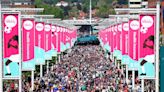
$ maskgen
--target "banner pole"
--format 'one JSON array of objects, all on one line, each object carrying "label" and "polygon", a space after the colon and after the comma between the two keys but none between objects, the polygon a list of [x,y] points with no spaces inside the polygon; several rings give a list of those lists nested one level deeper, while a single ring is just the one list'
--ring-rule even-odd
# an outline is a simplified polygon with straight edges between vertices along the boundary
[{"label": "banner pole", "polygon": [[140,92],[144,92],[144,79],[141,79],[141,89],[142,91]]},{"label": "banner pole", "polygon": [[23,58],[22,49],[22,36],[21,23],[21,12],[19,12],[19,16],[18,21],[19,21],[18,24],[19,26],[18,27],[18,31],[19,35],[18,33],[19,37],[19,40],[18,38],[19,42],[19,53],[21,57],[20,56],[19,67],[19,92],[22,92],[22,63],[23,59],[22,56]]},{"label": "banner pole", "polygon": [[44,77],[43,76],[43,66],[44,65],[40,64],[40,78]]},{"label": "banner pole", "polygon": [[128,85],[128,65],[126,65],[126,82]]},{"label": "banner pole", "polygon": [[59,53],[58,60],[59,60],[58,63],[60,63],[60,55]]},{"label": "banner pole", "polygon": [[135,70],[132,70],[132,88],[134,91],[135,87]]},{"label": "banner pole", "polygon": [[[3,92],[3,85],[2,72],[2,65],[3,67],[2,62],[2,50],[3,52],[2,48],[2,44],[0,46],[0,51],[1,49],[0,54],[0,60],[1,58],[0,63],[0,92]],[[1,29],[2,31],[2,26],[1,21],[2,23],[1,18],[1,0],[0,2],[0,32],[1,30],[0,35],[0,42],[2,43],[2,32]]]},{"label": "banner pole", "polygon": [[116,61],[118,60],[115,59],[115,63],[116,62],[118,66],[117,65],[118,69],[120,69],[120,63]]},{"label": "banner pole", "polygon": [[34,89],[34,70],[32,70],[31,73],[31,86],[33,92]]},{"label": "banner pole", "polygon": [[155,52],[156,56],[155,58],[156,64],[155,62],[156,67],[155,65],[156,69],[156,77],[155,82],[156,80],[155,85],[156,90],[154,91],[159,92],[159,38],[160,24],[160,1],[157,2],[157,3],[156,10],[157,8],[156,13],[156,42],[155,40],[156,44],[155,48],[156,46],[156,52],[155,50],[156,54]]},{"label": "banner pole", "polygon": [[49,71],[49,61],[47,59],[47,75]]}]

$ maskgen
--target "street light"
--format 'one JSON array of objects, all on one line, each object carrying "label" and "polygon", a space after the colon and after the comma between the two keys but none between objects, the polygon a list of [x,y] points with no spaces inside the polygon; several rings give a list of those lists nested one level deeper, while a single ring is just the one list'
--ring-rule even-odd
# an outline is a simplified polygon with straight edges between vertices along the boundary
[{"label": "street light", "polygon": [[92,0],[90,0],[90,34],[91,36],[92,26]]}]

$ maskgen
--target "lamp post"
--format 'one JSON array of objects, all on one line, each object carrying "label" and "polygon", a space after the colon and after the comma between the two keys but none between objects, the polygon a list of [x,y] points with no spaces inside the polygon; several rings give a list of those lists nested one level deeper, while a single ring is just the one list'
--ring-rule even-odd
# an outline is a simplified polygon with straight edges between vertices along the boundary
[{"label": "lamp post", "polygon": [[92,26],[92,0],[90,0],[90,17],[89,15],[90,21],[90,26],[91,24],[90,29],[90,34],[91,36]]}]

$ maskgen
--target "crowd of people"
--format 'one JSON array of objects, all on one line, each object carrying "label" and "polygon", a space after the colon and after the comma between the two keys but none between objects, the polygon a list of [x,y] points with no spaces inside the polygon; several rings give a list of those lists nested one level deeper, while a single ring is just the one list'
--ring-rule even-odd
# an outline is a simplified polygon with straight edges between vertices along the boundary
[{"label": "crowd of people", "polygon": [[[71,51],[61,55],[61,60],[54,65],[50,67],[49,73],[45,73],[43,77],[41,79],[39,76],[35,78],[34,85],[34,90],[31,89],[31,79],[29,75],[28,77],[22,76],[23,83],[22,86],[23,87],[22,92],[141,92],[141,81],[136,76],[135,83],[135,90],[133,89],[132,91],[132,75],[129,75],[129,80],[130,81],[126,82],[125,74],[123,70],[119,69],[109,57],[105,57],[107,53],[105,53],[103,49],[98,45],[88,45],[86,46],[76,46],[71,49]],[[155,87],[155,82],[152,80],[145,80],[145,91],[148,92],[156,92],[154,91],[153,91]],[[12,87],[9,89],[7,89],[5,84],[4,87],[7,91],[4,92],[18,92],[18,86],[16,85],[12,85],[13,81],[11,84]],[[8,91],[10,90],[16,90],[14,91]]]},{"label": "crowd of people", "polygon": [[[127,85],[126,81],[125,76],[121,69],[118,69],[110,59],[105,57],[105,53],[99,45],[88,45],[86,46],[76,46],[71,49],[71,52],[61,56],[61,61],[51,67],[49,73],[45,74],[43,78],[39,79],[38,77],[35,81],[35,92],[133,92],[129,86],[131,83],[131,77],[129,77],[129,82]],[[139,92],[140,86],[138,81],[138,87],[135,92]]]}]

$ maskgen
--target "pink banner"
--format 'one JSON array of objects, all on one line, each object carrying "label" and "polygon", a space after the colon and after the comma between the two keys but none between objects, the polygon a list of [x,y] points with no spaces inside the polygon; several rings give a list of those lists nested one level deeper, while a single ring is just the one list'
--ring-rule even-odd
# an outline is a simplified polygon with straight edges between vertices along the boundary
[{"label": "pink banner", "polygon": [[3,42],[2,40],[3,44],[3,77],[18,77],[16,78],[20,77],[19,64],[21,61],[21,54],[19,52],[21,48],[20,49],[19,42],[20,44],[19,40],[19,36],[20,38],[21,36],[19,32],[20,32],[19,26],[20,28],[20,14],[17,12],[15,12],[10,13],[4,13],[2,16],[2,21],[3,19],[2,23],[3,29],[2,28],[3,32]]},{"label": "pink banner", "polygon": [[67,35],[66,28],[64,28],[63,31],[63,42],[66,46],[67,41],[66,40]]},{"label": "pink banner", "polygon": [[23,48],[23,61],[25,62],[29,60],[34,59],[34,35],[35,27],[34,29],[35,23],[34,19],[23,19],[22,22],[23,26],[22,24],[23,28],[22,26],[23,32],[23,37],[22,42],[23,46],[22,44]]},{"label": "pink banner", "polygon": [[45,24],[44,28],[45,34],[45,50],[46,52],[50,50],[51,50],[51,24]]},{"label": "pink banner", "polygon": [[114,35],[113,39],[114,45],[114,50],[117,50],[117,25],[115,25],[114,28],[114,32],[113,37]]},{"label": "pink banner", "polygon": [[57,48],[57,40],[56,42],[57,37],[56,26],[52,25],[51,29],[52,27],[52,45],[53,45],[56,50]]},{"label": "pink banner", "polygon": [[121,38],[122,39],[121,35],[122,29],[122,24],[119,24],[117,28],[118,28],[117,35],[117,49],[120,50],[121,50],[121,40],[122,42]]},{"label": "pink banner", "polygon": [[44,31],[44,22],[36,22],[35,25],[35,31],[36,29],[35,34],[35,46],[37,46],[43,49],[45,48],[44,44],[45,46],[44,36],[45,32]]},{"label": "pink banner", "polygon": [[129,41],[128,39],[129,45],[129,52],[128,53],[129,55],[132,59],[137,61],[138,59],[138,36],[140,25],[139,26],[139,21],[137,20],[132,20],[132,18],[129,22],[129,29],[130,27],[129,32]]},{"label": "pink banner", "polygon": [[123,28],[122,33],[122,54],[125,55],[126,54],[127,56],[128,52],[128,35],[129,27],[129,23],[123,23],[123,27],[122,30]]},{"label": "pink banner", "polygon": [[68,32],[70,35],[70,42],[71,48],[73,46],[72,41],[72,40],[74,37],[75,32],[73,30],[69,30]]},{"label": "pink banner", "polygon": [[111,48],[111,27],[109,27],[108,30],[108,39],[109,45]]},{"label": "pink banner", "polygon": [[70,30],[66,29],[65,32],[65,43],[67,43],[67,42],[71,44],[71,36],[69,32],[68,31]]},{"label": "pink banner", "polygon": [[[139,47],[140,49],[139,58],[144,58],[146,56],[150,55],[154,55],[154,41],[155,25],[155,15],[140,15],[140,29],[141,27],[140,31],[140,35],[139,33],[140,41],[139,39],[140,43]],[[154,60],[151,61],[154,62]]]},{"label": "pink banner", "polygon": [[112,25],[111,30],[110,36],[111,48],[111,52],[115,51],[114,50],[114,46],[113,48],[114,44],[113,46],[114,43],[113,38],[114,31],[113,33],[114,29]]},{"label": "pink banner", "polygon": [[3,14],[3,19],[5,20],[1,23],[3,23],[4,32],[3,34],[4,38],[3,36],[4,39],[3,44],[4,42],[3,47],[4,52],[3,57],[4,58],[6,58],[12,56],[10,55],[14,55],[19,54],[19,50],[18,46],[19,48],[18,41],[18,29],[19,31],[18,26],[18,14]]},{"label": "pink banner", "polygon": [[64,43],[64,28],[62,27],[60,27],[61,37],[61,42]]},{"label": "pink banner", "polygon": [[60,48],[61,36],[60,38],[61,35],[60,28],[61,27],[57,26],[57,52],[60,52]]}]

